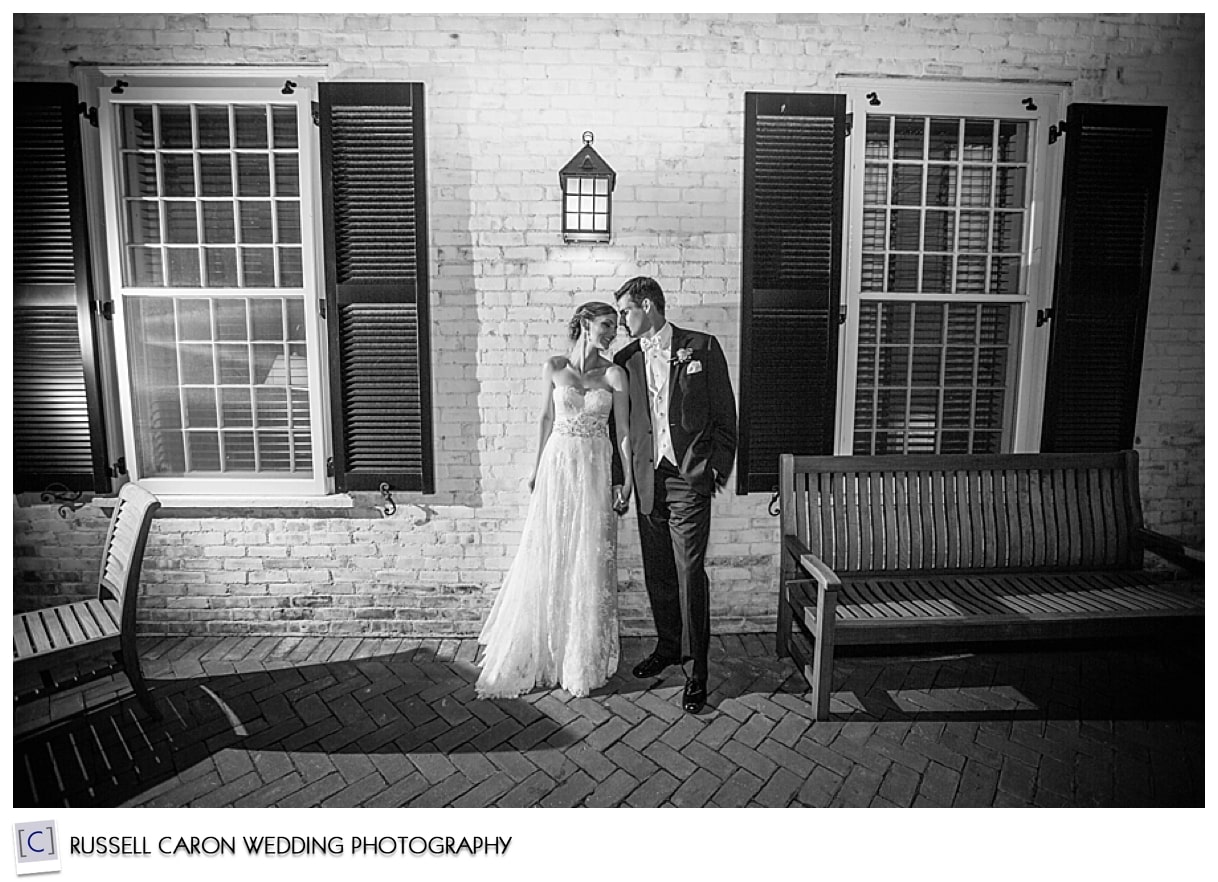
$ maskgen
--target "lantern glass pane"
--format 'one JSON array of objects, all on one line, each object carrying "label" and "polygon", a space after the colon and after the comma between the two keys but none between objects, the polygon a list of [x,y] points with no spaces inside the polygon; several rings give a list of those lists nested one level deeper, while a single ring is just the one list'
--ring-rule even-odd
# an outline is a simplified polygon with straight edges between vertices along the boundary
[{"label": "lantern glass pane", "polygon": [[577,212],[579,209],[579,197],[576,195],[568,195],[566,198],[566,210],[569,212]]},{"label": "lantern glass pane", "polygon": [[609,191],[608,188],[608,179],[604,178],[598,178],[595,182],[595,193],[598,195],[607,195]]},{"label": "lantern glass pane", "polygon": [[594,201],[593,197],[589,195],[590,196],[581,196],[580,201],[580,212],[589,212],[593,211],[593,205]]},{"label": "lantern glass pane", "polygon": [[607,215],[598,213],[593,215],[593,229],[599,232],[607,230]]},{"label": "lantern glass pane", "polygon": [[591,216],[588,214],[581,214],[579,217],[579,228],[582,230],[588,230],[592,229]]},{"label": "lantern glass pane", "polygon": [[599,213],[608,213],[608,196],[596,196],[594,204],[594,210]]},{"label": "lantern glass pane", "polygon": [[580,181],[581,188],[580,192],[583,194],[592,194],[594,189],[594,180],[590,178],[581,178]]}]

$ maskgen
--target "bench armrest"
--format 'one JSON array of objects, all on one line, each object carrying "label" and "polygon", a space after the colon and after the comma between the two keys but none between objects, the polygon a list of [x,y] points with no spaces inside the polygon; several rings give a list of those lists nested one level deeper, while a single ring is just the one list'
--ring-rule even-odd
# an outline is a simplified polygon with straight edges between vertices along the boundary
[{"label": "bench armrest", "polygon": [[791,555],[799,566],[807,572],[816,582],[821,590],[830,591],[836,591],[840,589],[842,583],[836,573],[816,555],[812,553],[800,539],[793,535],[788,534],[783,537],[783,544],[784,552]]},{"label": "bench armrest", "polygon": [[1175,564],[1191,572],[1202,573],[1204,565],[1204,552],[1200,549],[1169,536],[1146,528],[1139,528],[1135,533],[1135,537],[1143,543],[1146,549]]}]

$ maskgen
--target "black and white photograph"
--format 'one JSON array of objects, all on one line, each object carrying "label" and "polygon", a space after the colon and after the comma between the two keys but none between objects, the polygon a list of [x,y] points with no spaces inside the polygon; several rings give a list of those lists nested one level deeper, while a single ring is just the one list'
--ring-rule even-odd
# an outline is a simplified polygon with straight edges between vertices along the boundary
[{"label": "black and white photograph", "polygon": [[[177,844],[200,813],[174,813],[166,837],[64,829],[80,808],[131,826],[165,808],[684,808],[1197,809],[1206,806],[1204,561],[1205,19],[1204,13],[536,12],[328,12],[286,7],[269,12],[14,12],[11,154],[13,581],[13,806],[19,821],[57,818],[62,867],[96,875],[117,854],[150,854],[142,866],[222,868],[230,834]],[[398,813],[401,836],[363,842],[384,861],[428,853],[503,861],[511,814]],[[807,831],[842,814],[655,814],[608,813],[614,841],[673,822]],[[357,858],[353,827],[311,837],[314,814],[265,853]],[[713,860],[714,832],[669,838],[674,867]],[[588,816],[529,812],[529,830]],[[934,815],[934,831],[979,815]],[[20,863],[40,829],[16,834]]]}]

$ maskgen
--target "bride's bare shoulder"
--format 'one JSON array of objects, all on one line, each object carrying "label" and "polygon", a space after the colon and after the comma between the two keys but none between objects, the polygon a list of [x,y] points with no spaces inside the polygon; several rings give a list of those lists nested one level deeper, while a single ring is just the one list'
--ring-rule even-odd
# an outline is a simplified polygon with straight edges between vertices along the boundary
[{"label": "bride's bare shoulder", "polygon": [[626,388],[627,376],[625,369],[619,365],[611,364],[605,371],[605,378],[610,387],[616,390],[621,391]]},{"label": "bride's bare shoulder", "polygon": [[565,369],[568,365],[568,359],[563,355],[553,355],[548,358],[544,365],[546,373],[554,373]]}]

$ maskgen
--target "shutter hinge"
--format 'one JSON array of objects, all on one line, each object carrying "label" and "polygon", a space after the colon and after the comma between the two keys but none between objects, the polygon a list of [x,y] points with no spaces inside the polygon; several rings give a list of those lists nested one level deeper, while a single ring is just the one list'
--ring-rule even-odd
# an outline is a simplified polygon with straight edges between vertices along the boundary
[{"label": "shutter hinge", "polygon": [[127,474],[127,469],[125,461],[125,457],[120,457],[118,460],[106,469],[107,475],[110,477],[116,477]]},{"label": "shutter hinge", "polygon": [[328,319],[327,301],[324,298],[318,301],[320,317],[324,320]]},{"label": "shutter hinge", "polygon": [[77,106],[78,113],[87,119],[93,127],[98,128],[97,107],[88,107],[87,102],[80,102]]},{"label": "shutter hinge", "polygon": [[839,306],[838,321],[838,325],[845,325],[847,318],[847,307],[844,305]]},{"label": "shutter hinge", "polygon": [[1060,121],[1055,125],[1049,126],[1048,144],[1054,144],[1062,136],[1066,135],[1067,129],[1067,123],[1064,121]]},{"label": "shutter hinge", "polygon": [[315,101],[311,101],[311,115],[312,121],[315,126],[320,126],[320,115],[319,102]]},{"label": "shutter hinge", "polygon": [[112,321],[114,316],[114,300],[106,300],[97,304],[97,312],[104,320]]},{"label": "shutter hinge", "polygon": [[326,458],[326,473],[327,477],[333,477],[335,473],[334,470],[334,460],[332,456]]},{"label": "shutter hinge", "polygon": [[1054,315],[1054,308],[1048,308],[1046,309],[1038,309],[1036,315],[1036,327],[1041,327],[1049,321],[1053,319]]},{"label": "shutter hinge", "polygon": [[844,135],[846,138],[851,137],[853,125],[853,113],[849,113],[845,115],[844,130]]}]

